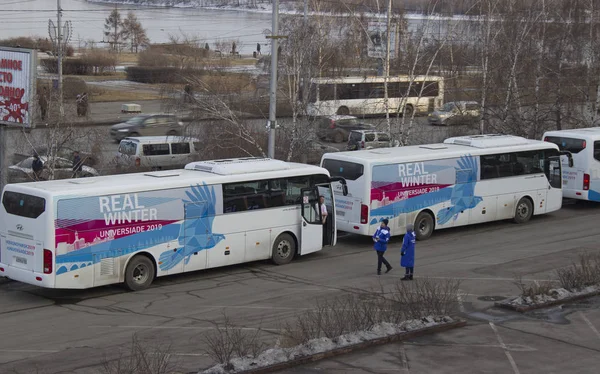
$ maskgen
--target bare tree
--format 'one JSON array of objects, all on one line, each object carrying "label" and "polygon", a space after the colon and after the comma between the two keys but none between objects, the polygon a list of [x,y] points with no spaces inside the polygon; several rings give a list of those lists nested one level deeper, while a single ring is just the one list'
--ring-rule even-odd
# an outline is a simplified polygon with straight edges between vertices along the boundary
[{"label": "bare tree", "polygon": [[130,40],[130,51],[133,53],[138,53],[139,47],[148,45],[150,42],[145,30],[140,22],[131,10],[123,21],[122,25],[124,38]]},{"label": "bare tree", "polygon": [[104,35],[108,38],[108,42],[114,52],[119,52],[121,46],[125,39],[125,35],[123,27],[123,21],[120,13],[116,7],[111,13],[105,20],[104,29]]}]

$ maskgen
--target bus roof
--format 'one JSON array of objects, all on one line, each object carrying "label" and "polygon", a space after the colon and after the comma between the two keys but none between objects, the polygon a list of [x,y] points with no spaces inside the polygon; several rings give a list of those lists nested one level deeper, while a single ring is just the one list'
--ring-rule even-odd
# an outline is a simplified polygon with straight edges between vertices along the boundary
[{"label": "bus roof", "polygon": [[295,176],[299,175],[322,174],[329,175],[328,171],[318,166],[286,162],[263,158],[242,158],[238,159],[218,160],[190,163],[183,169],[149,172],[82,178],[12,184],[7,185],[6,189],[31,193],[41,193],[47,196],[89,196],[148,191],[160,189],[179,188],[202,183],[215,184]]},{"label": "bus roof", "polygon": [[[329,83],[333,84],[344,83],[359,83],[382,82],[385,80],[385,76],[356,76],[352,77],[323,78],[311,78],[312,82],[317,83]],[[421,75],[417,76],[401,75],[397,75],[393,76],[390,76],[388,82],[411,81],[443,81],[444,78],[440,76],[425,76]]]},{"label": "bus roof", "polygon": [[590,128],[584,128],[576,129],[562,130],[548,131],[544,133],[544,136],[574,136],[585,139],[590,140],[600,140],[600,127],[592,127]]},{"label": "bus roof", "polygon": [[443,143],[387,148],[381,148],[369,150],[351,151],[325,154],[324,158],[344,160],[363,164],[413,162],[459,157],[466,154],[477,155],[520,151],[552,148],[558,150],[558,146],[551,143],[508,135],[476,135],[451,138],[447,139]]}]

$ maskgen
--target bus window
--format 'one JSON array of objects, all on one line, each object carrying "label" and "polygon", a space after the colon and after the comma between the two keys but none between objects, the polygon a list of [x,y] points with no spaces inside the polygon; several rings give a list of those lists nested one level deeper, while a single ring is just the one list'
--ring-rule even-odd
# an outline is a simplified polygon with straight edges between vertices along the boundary
[{"label": "bus window", "polygon": [[552,136],[548,136],[545,140],[552,143],[558,145],[561,151],[568,151],[572,153],[572,154],[576,154],[580,152],[586,148],[585,140],[572,138]]},{"label": "bus window", "polygon": [[363,175],[364,171],[363,165],[355,163],[344,161],[332,159],[324,159],[322,167],[327,169],[332,177],[341,177],[347,180],[355,180],[359,178]]},{"label": "bus window", "polygon": [[45,199],[40,197],[9,191],[6,191],[4,194],[2,203],[8,214],[34,219],[40,216],[45,210]]},{"label": "bus window", "polygon": [[600,161],[600,141],[596,141],[594,144],[594,159],[598,161]]}]

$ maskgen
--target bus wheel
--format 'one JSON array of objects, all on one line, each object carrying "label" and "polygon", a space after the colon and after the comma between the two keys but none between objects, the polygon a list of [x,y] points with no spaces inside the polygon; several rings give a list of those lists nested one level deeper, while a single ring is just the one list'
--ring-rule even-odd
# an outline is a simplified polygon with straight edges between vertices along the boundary
[{"label": "bus wheel", "polygon": [[434,222],[433,218],[431,214],[426,212],[420,212],[415,221],[414,227],[416,235],[417,240],[425,240],[429,238],[432,234],[434,229]]},{"label": "bus wheel", "polygon": [[413,114],[414,109],[412,105],[406,105],[405,108],[404,112],[404,116],[408,116],[407,117],[414,115]]},{"label": "bus wheel", "polygon": [[144,289],[150,286],[154,279],[155,273],[156,271],[153,262],[148,257],[141,255],[137,255],[128,263],[125,273],[125,285],[129,290],[136,291]]},{"label": "bus wheel", "polygon": [[284,233],[278,236],[273,245],[272,256],[272,261],[277,265],[282,265],[290,263],[294,257],[296,252],[296,245],[294,240],[292,236]]},{"label": "bus wheel", "polygon": [[342,143],[344,140],[343,134],[341,132],[338,132],[334,135],[334,139],[333,139],[335,143]]},{"label": "bus wheel", "polygon": [[523,197],[525,198],[521,198],[517,204],[514,218],[514,222],[519,224],[524,223],[530,220],[533,214],[533,207],[532,203],[530,199]]},{"label": "bus wheel", "polygon": [[338,108],[337,113],[337,115],[349,115],[350,113],[349,108],[345,106],[341,106],[343,107]]}]

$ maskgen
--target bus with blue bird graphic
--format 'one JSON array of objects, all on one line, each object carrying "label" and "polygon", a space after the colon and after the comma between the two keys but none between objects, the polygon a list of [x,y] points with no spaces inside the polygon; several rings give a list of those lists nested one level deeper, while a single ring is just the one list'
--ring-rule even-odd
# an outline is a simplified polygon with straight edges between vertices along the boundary
[{"label": "bus with blue bird graphic", "polygon": [[336,244],[337,236],[332,181],[346,183],[340,178],[332,179],[326,169],[315,166],[262,158],[244,158],[196,162],[186,165],[186,169],[15,184],[8,184],[3,191],[0,212],[0,275],[22,282],[48,288],[81,289],[123,282],[131,291],[148,288],[156,277],[269,259],[278,265],[288,264],[294,257],[306,255]]},{"label": "bus with blue bird graphic", "polygon": [[533,216],[552,212],[562,208],[561,152],[556,144],[514,136],[490,134],[449,138],[442,143],[324,154],[321,164],[333,176],[344,178],[348,195],[341,194],[342,186],[334,183],[337,226],[340,231],[372,236],[382,220],[387,219],[393,235],[404,235],[406,224],[414,224],[417,239],[424,240],[430,237],[434,230],[506,219],[511,219],[519,223],[526,223]]}]

